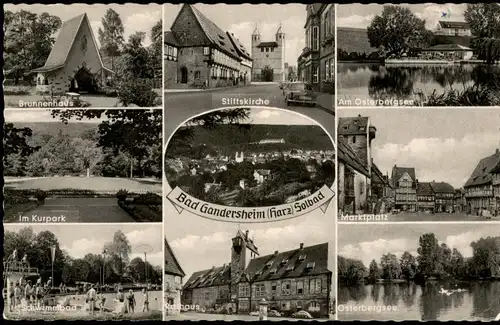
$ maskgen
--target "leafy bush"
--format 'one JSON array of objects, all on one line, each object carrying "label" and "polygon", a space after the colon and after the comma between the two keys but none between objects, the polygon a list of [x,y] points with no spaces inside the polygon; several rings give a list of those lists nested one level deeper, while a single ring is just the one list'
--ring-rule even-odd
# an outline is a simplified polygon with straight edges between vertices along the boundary
[{"label": "leafy bush", "polygon": [[124,189],[120,189],[116,194],[116,198],[117,197],[119,201],[125,201],[127,197],[129,194],[129,192],[128,191]]},{"label": "leafy bush", "polygon": [[147,192],[146,194],[142,194],[138,196],[138,197],[133,200],[134,204],[154,205],[162,205],[162,200],[161,196],[151,192]]},{"label": "leafy bush", "polygon": [[138,205],[130,203],[123,201],[118,201],[119,206],[126,212],[133,217],[135,221],[142,222],[162,222],[162,215],[161,211],[157,212],[152,210],[146,205]]},{"label": "leafy bush", "polygon": [[41,190],[37,190],[34,194],[35,198],[39,201],[43,201],[47,198],[48,194],[46,191]]},{"label": "leafy bush", "polygon": [[4,201],[6,205],[15,205],[29,203],[30,201],[28,196],[22,195],[13,195],[15,196],[6,195],[5,197],[5,201]]},{"label": "leafy bush", "polygon": [[117,95],[119,100],[123,106],[127,107],[131,105],[135,105],[139,107],[154,107],[159,96],[153,89],[151,83],[146,82],[143,80],[138,80],[134,78],[123,80],[119,85],[117,91]]}]

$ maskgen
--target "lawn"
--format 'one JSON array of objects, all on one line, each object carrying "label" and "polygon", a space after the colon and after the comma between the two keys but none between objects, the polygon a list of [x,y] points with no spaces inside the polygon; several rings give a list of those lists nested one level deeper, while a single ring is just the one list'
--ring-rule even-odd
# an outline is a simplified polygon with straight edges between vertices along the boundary
[{"label": "lawn", "polygon": [[160,180],[133,179],[123,178],[91,177],[52,177],[21,179],[5,178],[6,189],[31,189],[52,190],[67,189],[99,191],[108,192],[115,192],[121,189],[125,189],[130,192],[139,193],[153,192],[161,195],[162,191],[162,184]]}]

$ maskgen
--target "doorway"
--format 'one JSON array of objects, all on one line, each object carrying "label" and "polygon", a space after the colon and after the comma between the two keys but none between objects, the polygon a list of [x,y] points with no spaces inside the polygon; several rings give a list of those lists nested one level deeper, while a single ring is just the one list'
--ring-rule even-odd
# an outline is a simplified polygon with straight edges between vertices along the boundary
[{"label": "doorway", "polygon": [[188,82],[188,71],[186,67],[182,67],[181,70],[181,83],[185,84],[186,83]]}]

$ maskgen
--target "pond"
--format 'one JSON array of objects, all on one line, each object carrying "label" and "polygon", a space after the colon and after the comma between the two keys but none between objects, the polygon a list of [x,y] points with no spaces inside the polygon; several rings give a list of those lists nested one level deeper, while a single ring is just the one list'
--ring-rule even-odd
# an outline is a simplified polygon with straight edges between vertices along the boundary
[{"label": "pond", "polygon": [[[413,101],[415,106],[425,105],[425,98],[435,91],[437,95],[444,94],[446,90],[453,89],[462,92],[465,88],[479,84],[494,88],[500,92],[500,85],[498,81],[500,77],[500,66],[488,66],[477,64],[394,64],[388,65],[353,63],[338,63],[338,71],[337,96],[340,106],[360,106],[360,100],[386,100],[391,99]],[[491,74],[498,76],[497,80],[492,82]]]},{"label": "pond", "polygon": [[[437,320],[441,321],[456,320],[473,320],[492,321],[500,312],[500,281],[493,282],[485,281],[458,284],[458,287],[466,291],[449,294],[440,293],[441,284],[446,288],[451,288],[455,286],[449,283],[428,283],[424,286],[413,284],[387,284],[344,286],[338,286],[338,320],[415,320],[424,321]],[[380,312],[374,311],[352,311],[355,305],[359,309],[363,306],[376,306],[372,310],[389,306],[393,306],[391,311],[384,311]]]}]

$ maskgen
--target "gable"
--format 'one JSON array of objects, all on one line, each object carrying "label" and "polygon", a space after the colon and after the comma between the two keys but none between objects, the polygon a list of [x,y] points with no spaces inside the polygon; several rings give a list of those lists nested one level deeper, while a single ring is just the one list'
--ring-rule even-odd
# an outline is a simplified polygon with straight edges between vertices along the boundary
[{"label": "gable", "polygon": [[408,181],[412,182],[413,180],[410,175],[406,172],[400,177],[401,178],[397,181],[400,182],[408,182]]},{"label": "gable", "polygon": [[165,273],[167,274],[171,274],[183,277],[185,276],[185,274],[178,262],[166,239],[165,240],[165,250],[164,254],[165,262]]},{"label": "gable", "polygon": [[195,14],[190,5],[185,4],[182,7],[171,27],[171,31],[173,35],[179,44],[180,47],[201,46],[207,46],[211,44],[211,43],[197,19]]}]

